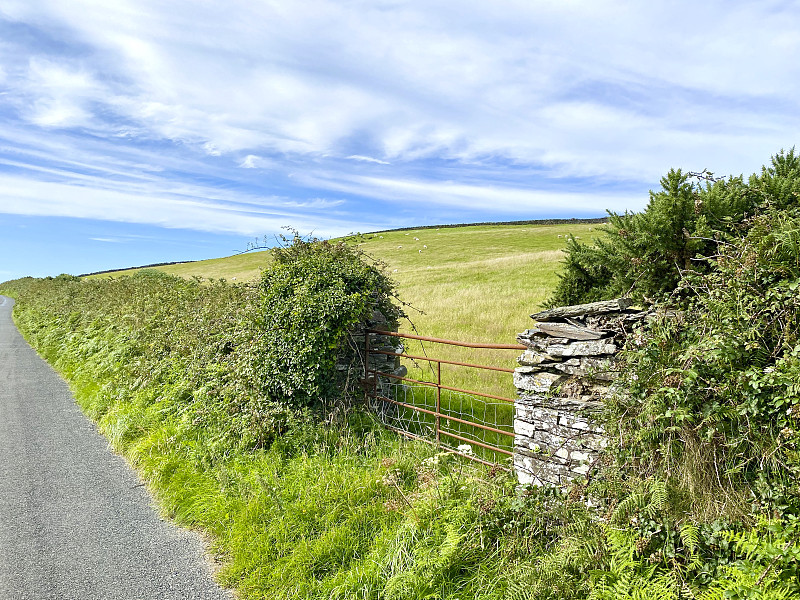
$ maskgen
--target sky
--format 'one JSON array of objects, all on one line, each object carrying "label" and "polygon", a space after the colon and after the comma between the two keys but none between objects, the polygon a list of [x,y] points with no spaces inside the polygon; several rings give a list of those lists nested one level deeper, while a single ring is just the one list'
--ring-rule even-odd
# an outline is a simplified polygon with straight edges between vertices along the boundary
[{"label": "sky", "polygon": [[224,256],[246,249],[249,242],[284,234],[286,226],[319,238],[417,225],[603,216],[606,211],[641,210],[669,168],[739,175],[757,172],[777,151],[795,146],[800,128],[800,3],[791,1],[698,1],[378,0],[0,0],[0,281],[28,275],[74,274],[153,263]]}]

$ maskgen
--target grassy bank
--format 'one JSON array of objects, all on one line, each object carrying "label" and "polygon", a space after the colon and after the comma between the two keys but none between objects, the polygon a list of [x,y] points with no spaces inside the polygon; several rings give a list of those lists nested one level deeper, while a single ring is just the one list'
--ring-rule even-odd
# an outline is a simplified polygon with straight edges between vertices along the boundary
[{"label": "grassy bank", "polygon": [[[243,375],[225,342],[235,339],[238,347],[253,336],[247,316],[256,300],[253,289],[220,284],[205,286],[190,281],[145,273],[112,281],[24,280],[3,286],[2,292],[18,298],[15,319],[25,336],[69,381],[83,410],[95,421],[114,447],[137,468],[167,515],[181,524],[206,532],[221,568],[220,582],[237,589],[243,598],[503,598],[539,573],[542,555],[567,533],[566,525],[587,512],[583,504],[557,505],[551,494],[514,495],[513,482],[501,473],[489,477],[449,455],[437,455],[429,446],[406,443],[376,425],[369,415],[355,408],[324,426],[312,416],[294,415],[281,437],[261,447],[244,426],[244,416],[235,409]],[[582,558],[568,561],[573,576],[565,589],[586,590],[587,546]]]},{"label": "grassy bank", "polygon": [[365,411],[333,404],[323,411],[261,412],[248,386],[253,377],[249,351],[262,338],[264,323],[252,318],[262,301],[256,288],[218,283],[207,285],[148,271],[126,278],[92,281],[27,279],[3,284],[0,291],[18,298],[14,316],[25,337],[69,380],[81,406],[120,452],[138,469],[165,513],[182,524],[206,532],[221,568],[218,578],[246,598],[405,598],[650,599],[795,598],[796,590],[786,580],[796,574],[798,524],[753,519],[737,523],[693,521],[691,500],[655,477],[640,481],[629,470],[619,479],[613,470],[589,487],[579,483],[564,496],[552,489],[516,490],[514,481],[501,473],[479,470],[426,446],[404,442],[381,429]]}]

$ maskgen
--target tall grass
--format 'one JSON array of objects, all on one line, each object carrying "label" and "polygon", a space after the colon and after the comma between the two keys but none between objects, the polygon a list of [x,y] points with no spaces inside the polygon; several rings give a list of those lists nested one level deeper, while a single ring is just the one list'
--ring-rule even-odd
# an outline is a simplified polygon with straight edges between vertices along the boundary
[{"label": "tall grass", "polygon": [[[588,239],[596,235],[599,226],[592,224],[558,224],[554,225],[499,225],[394,231],[350,237],[350,243],[356,244],[369,256],[383,263],[396,283],[401,300],[407,303],[410,321],[401,325],[401,332],[418,333],[425,336],[466,341],[513,344],[517,333],[531,326],[529,315],[538,309],[555,286],[568,235]],[[255,279],[269,264],[269,252],[255,252],[205,261],[156,267],[160,271],[186,278],[220,279],[241,282]],[[459,348],[406,340],[407,350],[414,354],[424,353],[447,360],[513,368],[518,353],[512,350],[488,350]],[[477,390],[511,398],[515,394],[510,375],[445,365],[442,371],[443,384],[454,387]],[[431,381],[433,373],[428,364],[407,361],[411,377]],[[104,278],[119,276],[113,273],[93,277]]]},{"label": "tall grass", "polygon": [[[543,509],[557,498],[544,492],[521,498],[514,495],[514,480],[496,472],[492,477],[426,445],[406,442],[381,428],[368,413],[354,409],[326,423],[300,416],[269,447],[260,447],[246,436],[235,411],[238,373],[222,333],[233,327],[243,342],[251,289],[226,285],[201,286],[195,282],[143,273],[133,277],[94,282],[25,280],[2,288],[19,299],[14,316],[25,337],[68,379],[83,410],[96,421],[115,449],[135,466],[169,518],[206,533],[220,568],[218,578],[246,598],[394,598],[504,598],[514,582],[521,584],[521,565],[535,571],[538,556],[552,546],[569,517],[556,504],[546,517]],[[585,567],[575,566],[571,589],[585,590]]]}]

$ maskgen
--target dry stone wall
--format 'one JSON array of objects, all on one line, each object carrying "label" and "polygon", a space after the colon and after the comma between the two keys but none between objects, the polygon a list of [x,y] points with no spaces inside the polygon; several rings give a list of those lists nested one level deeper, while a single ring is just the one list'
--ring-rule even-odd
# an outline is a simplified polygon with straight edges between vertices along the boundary
[{"label": "dry stone wall", "polygon": [[535,327],[519,334],[516,339],[527,348],[518,359],[519,366],[514,373],[514,383],[518,392],[515,408],[514,428],[515,432],[514,466],[521,484],[566,486],[573,479],[587,475],[598,458],[598,453],[607,443],[605,432],[596,422],[604,397],[613,391],[613,383],[618,374],[615,370],[615,357],[631,331],[648,316],[648,312],[631,309],[631,302],[625,298],[609,301],[551,309],[531,315],[536,322]]},{"label": "dry stone wall", "polygon": [[[386,317],[380,312],[375,310],[370,319],[351,333],[349,337],[349,347],[338,359],[336,367],[341,372],[347,372],[358,381],[362,381],[365,372],[364,363],[366,329],[389,331],[396,331],[396,327],[390,328]],[[369,369],[401,376],[407,375],[406,367],[401,365],[399,357],[380,354],[374,351],[401,353],[405,350],[399,338],[378,333],[370,333]],[[389,378],[383,377],[378,380],[371,378],[368,384],[373,387],[377,385],[384,387],[396,381]]]}]

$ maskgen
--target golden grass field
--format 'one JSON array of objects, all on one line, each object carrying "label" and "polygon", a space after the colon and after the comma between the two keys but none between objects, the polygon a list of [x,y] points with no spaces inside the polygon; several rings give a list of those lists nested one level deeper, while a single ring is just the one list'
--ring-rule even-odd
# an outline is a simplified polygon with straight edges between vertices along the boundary
[{"label": "golden grass field", "polygon": [[[407,309],[410,322],[401,323],[401,332],[416,333],[425,336],[475,342],[513,344],[517,333],[532,326],[529,315],[539,309],[556,284],[567,236],[591,238],[599,226],[595,224],[558,224],[554,225],[489,225],[383,232],[347,238],[370,257],[385,264],[387,271],[396,282],[401,299],[413,307]],[[223,278],[229,281],[243,282],[256,278],[269,261],[269,253],[261,251],[189,263],[161,266],[156,269],[183,277]],[[443,384],[512,397],[514,392],[509,374],[444,366]],[[516,351],[469,349],[425,343],[424,351],[428,356],[463,362],[510,367],[515,366]],[[409,341],[405,347],[415,355],[423,352],[419,342]],[[418,377],[432,371],[409,364],[411,376]],[[91,277],[119,276],[136,271],[128,270]]]}]

